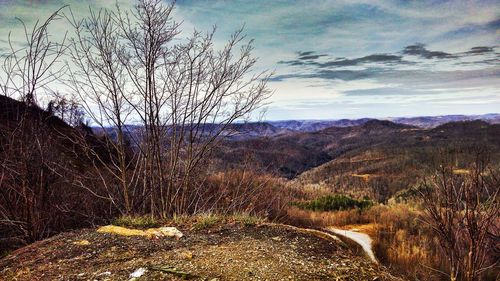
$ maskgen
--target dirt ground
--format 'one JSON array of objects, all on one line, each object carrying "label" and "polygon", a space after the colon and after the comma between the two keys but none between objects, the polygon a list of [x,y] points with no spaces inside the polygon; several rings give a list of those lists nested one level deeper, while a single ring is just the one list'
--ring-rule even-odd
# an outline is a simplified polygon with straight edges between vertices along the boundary
[{"label": "dirt ground", "polygon": [[[325,239],[278,225],[262,225],[227,224],[200,230],[180,229],[185,235],[181,239],[168,238],[154,239],[138,236],[126,236],[98,233],[93,229],[64,233],[17,250],[0,261],[0,280],[167,280],[301,280],[395,280],[384,268],[370,262],[366,257],[360,256],[347,245],[337,241]],[[145,269],[145,274],[135,279],[130,274],[141,268]]]}]

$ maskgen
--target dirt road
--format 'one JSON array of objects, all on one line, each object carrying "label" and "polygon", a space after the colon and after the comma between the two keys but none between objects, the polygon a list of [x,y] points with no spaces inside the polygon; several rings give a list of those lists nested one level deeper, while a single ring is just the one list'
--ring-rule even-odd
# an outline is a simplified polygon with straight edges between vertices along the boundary
[{"label": "dirt road", "polygon": [[368,256],[373,262],[377,263],[377,260],[373,252],[372,247],[372,239],[366,234],[358,232],[351,230],[347,230],[339,229],[332,227],[328,227],[327,229],[338,235],[340,235],[350,239],[359,244]]}]

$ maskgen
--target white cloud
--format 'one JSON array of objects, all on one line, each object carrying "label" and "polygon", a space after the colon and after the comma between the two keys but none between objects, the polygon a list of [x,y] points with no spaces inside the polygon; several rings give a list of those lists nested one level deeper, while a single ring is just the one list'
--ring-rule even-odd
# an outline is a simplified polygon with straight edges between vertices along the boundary
[{"label": "white cloud", "polygon": [[[222,45],[228,38],[229,34],[245,24],[249,38],[255,38],[255,55],[259,57],[258,70],[267,69],[276,70],[277,75],[289,75],[297,77],[269,83],[275,90],[269,115],[281,119],[296,116],[315,118],[344,114],[357,117],[387,114],[419,115],[424,108],[427,114],[432,110],[443,111],[443,106],[449,105],[448,111],[461,110],[467,113],[467,101],[475,104],[468,111],[476,113],[482,108],[486,112],[491,109],[491,104],[500,104],[496,97],[500,96],[499,66],[479,62],[498,59],[499,48],[493,53],[457,58],[452,60],[426,59],[416,56],[403,55],[399,52],[406,46],[418,42],[425,43],[428,50],[452,53],[464,52],[475,46],[498,46],[498,33],[491,24],[500,18],[500,7],[496,1],[401,1],[395,0],[287,1],[251,1],[241,0],[229,1],[217,0],[211,1],[179,0],[174,15],[175,20],[183,21],[183,36],[195,29],[208,30],[216,23],[219,29],[215,39],[217,45]],[[343,81],[333,75],[320,77],[316,75],[318,68],[310,65],[292,66],[276,63],[280,61],[297,59],[296,51],[312,51],[329,55],[316,60],[322,62],[340,57],[357,58],[378,53],[402,55],[402,59],[412,63],[389,66],[374,62],[357,65],[328,68],[337,71],[365,71],[368,75]],[[21,33],[20,25],[14,25],[13,16],[18,16],[33,24],[34,14],[43,18],[66,1],[34,2],[30,5],[14,1],[1,1],[5,9],[0,9],[0,20],[7,28],[0,29],[0,38],[5,39],[8,29],[12,29],[16,37]],[[87,13],[89,5],[96,8],[113,6],[115,1],[100,0],[71,1],[70,5],[81,17]],[[66,26],[62,20],[53,26],[59,37]],[[121,5],[130,6],[134,1],[121,0]],[[363,91],[363,95],[351,95],[352,91]],[[405,109],[389,109],[395,105]],[[6,46],[0,40],[0,50]],[[491,101],[486,105],[480,101]],[[310,78],[296,78],[305,75]]]}]

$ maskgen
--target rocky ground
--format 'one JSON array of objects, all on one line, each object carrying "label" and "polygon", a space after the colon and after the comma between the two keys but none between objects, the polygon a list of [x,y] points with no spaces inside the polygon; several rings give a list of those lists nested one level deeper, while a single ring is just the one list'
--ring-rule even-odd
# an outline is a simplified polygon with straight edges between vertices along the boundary
[{"label": "rocky ground", "polygon": [[384,268],[371,262],[365,257],[358,255],[356,250],[341,242],[283,226],[269,224],[247,225],[240,223],[228,223],[200,229],[178,227],[185,234],[181,239],[169,238],[151,238],[140,236],[124,236],[106,233],[98,233],[95,228],[60,234],[49,239],[35,243],[15,251],[0,261],[0,280],[183,280],[187,279],[198,280],[396,280]]}]

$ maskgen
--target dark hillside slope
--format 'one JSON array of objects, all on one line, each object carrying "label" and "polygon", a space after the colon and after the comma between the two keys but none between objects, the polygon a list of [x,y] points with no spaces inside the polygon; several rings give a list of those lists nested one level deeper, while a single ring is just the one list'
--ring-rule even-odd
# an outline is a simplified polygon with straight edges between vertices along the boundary
[{"label": "dark hillside slope", "polygon": [[352,127],[333,127],[314,132],[296,132],[277,136],[238,141],[227,141],[224,145],[215,155],[219,162],[220,168],[237,167],[250,163],[270,172],[277,173],[288,178],[292,178],[307,170],[327,162],[349,151],[370,145],[386,138],[388,134],[395,134],[401,131],[414,130],[412,126],[397,124],[387,121],[372,120],[361,125]]},{"label": "dark hillside slope", "polygon": [[42,120],[44,124],[49,125],[52,129],[63,130],[69,130],[72,128],[59,118],[40,108],[36,106],[28,106],[24,103],[5,96],[0,95],[0,129],[4,130],[8,130],[13,129],[25,118],[28,122],[32,122],[35,120]]},{"label": "dark hillside slope", "polygon": [[332,159],[328,154],[322,150],[320,146],[314,146],[298,143],[294,137],[295,134],[283,137],[267,137],[250,139],[239,141],[227,141],[213,153],[218,169],[239,168],[247,166],[268,172],[275,173],[284,177],[292,178],[304,171],[322,164]]},{"label": "dark hillside slope", "polygon": [[74,129],[59,118],[35,106],[28,106],[22,102],[17,101],[4,96],[0,96],[0,238],[0,250],[32,242],[44,238],[60,231],[84,225],[88,218],[85,210],[93,210],[102,202],[98,200],[86,200],[87,195],[82,188],[78,188],[75,184],[75,178],[84,175],[92,160],[87,157],[83,144],[90,145],[99,148],[106,149],[99,140],[92,135],[90,131]]}]

